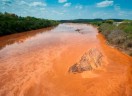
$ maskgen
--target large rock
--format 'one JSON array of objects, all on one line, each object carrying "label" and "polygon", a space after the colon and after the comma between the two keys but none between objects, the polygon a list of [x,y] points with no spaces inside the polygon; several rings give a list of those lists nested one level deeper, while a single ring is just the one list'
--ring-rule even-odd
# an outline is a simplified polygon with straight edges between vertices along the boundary
[{"label": "large rock", "polygon": [[98,68],[100,66],[101,66],[102,59],[103,55],[102,54],[99,50],[95,49],[90,49],[89,51],[84,54],[81,58],[79,62],[75,63],[74,65],[69,68],[69,72],[76,73],[80,73],[84,71],[88,71]]}]

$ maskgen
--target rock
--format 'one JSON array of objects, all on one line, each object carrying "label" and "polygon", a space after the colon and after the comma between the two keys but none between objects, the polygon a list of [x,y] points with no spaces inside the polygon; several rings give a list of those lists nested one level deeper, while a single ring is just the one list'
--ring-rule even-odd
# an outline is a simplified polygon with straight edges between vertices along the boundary
[{"label": "rock", "polygon": [[88,71],[98,68],[100,66],[101,66],[102,59],[103,55],[102,54],[99,50],[95,49],[90,49],[89,51],[84,54],[81,58],[79,62],[75,63],[74,65],[69,68],[69,72],[72,73],[80,73],[84,71]]},{"label": "rock", "polygon": [[81,29],[77,29],[74,31],[79,31],[77,32],[81,31]]}]

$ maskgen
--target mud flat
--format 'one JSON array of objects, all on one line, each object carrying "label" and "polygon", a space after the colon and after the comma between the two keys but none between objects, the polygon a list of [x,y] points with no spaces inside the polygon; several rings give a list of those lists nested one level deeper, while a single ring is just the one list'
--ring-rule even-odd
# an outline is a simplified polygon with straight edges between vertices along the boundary
[{"label": "mud flat", "polygon": [[[57,27],[49,30],[46,29],[40,30],[36,33],[37,32],[28,32],[29,34],[24,33],[18,34],[18,37],[12,35],[4,37],[0,37],[1,43],[0,41],[0,46],[2,46],[0,50],[0,96],[132,96],[132,58],[122,53],[116,49],[109,47],[105,42],[105,40],[101,34],[98,34],[98,30],[91,25],[81,24],[74,24],[70,23],[68,24],[61,24]],[[94,68],[91,70],[87,70],[73,74],[68,72],[69,68],[81,60],[82,56],[87,52],[92,49],[97,49],[101,54],[101,64],[98,68]],[[92,55],[92,60],[94,60],[94,56],[96,57],[97,55]],[[77,31],[75,31],[80,28],[82,30]],[[12,43],[7,43],[10,42]]]}]

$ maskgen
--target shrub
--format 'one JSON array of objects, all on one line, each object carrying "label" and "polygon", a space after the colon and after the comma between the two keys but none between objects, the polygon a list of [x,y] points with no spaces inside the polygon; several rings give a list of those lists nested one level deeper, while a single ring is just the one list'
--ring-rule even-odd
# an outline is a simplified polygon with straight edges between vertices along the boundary
[{"label": "shrub", "polygon": [[124,43],[124,42],[126,39],[126,37],[123,31],[121,30],[115,30],[111,31],[107,38],[110,43],[115,44],[120,44]]},{"label": "shrub", "polygon": [[108,20],[104,21],[104,23],[113,24],[114,21],[112,20]]},{"label": "shrub", "polygon": [[98,28],[101,33],[105,36],[109,43],[113,44],[119,47],[120,48],[125,49],[123,50],[127,51],[128,54],[132,56],[132,51],[131,53],[132,47],[132,21],[126,20],[128,21],[125,21],[118,26],[116,26],[109,21],[106,21],[99,26],[99,28]]},{"label": "shrub", "polygon": [[108,36],[113,29],[115,29],[115,26],[111,24],[105,23],[101,24],[101,26],[99,27],[99,31],[106,37]]}]

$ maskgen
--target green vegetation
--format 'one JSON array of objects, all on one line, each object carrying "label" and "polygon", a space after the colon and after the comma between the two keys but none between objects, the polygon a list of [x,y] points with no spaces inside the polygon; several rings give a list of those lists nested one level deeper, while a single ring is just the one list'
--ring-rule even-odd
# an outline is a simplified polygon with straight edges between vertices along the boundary
[{"label": "green vegetation", "polygon": [[108,21],[112,22],[110,21],[118,22],[122,22],[124,20],[122,19],[109,19],[107,20],[106,18],[106,20],[98,18],[99,19],[82,19],[68,20],[61,20],[58,22],[65,23],[88,23],[97,25],[102,23],[103,22]]},{"label": "green vegetation", "polygon": [[65,23],[70,23],[68,22],[75,23],[90,23],[94,22],[92,23],[103,21],[103,19],[77,19],[73,20],[60,20],[60,22]]},{"label": "green vegetation", "polygon": [[21,17],[14,14],[6,13],[6,12],[4,13],[0,13],[0,36],[7,35],[15,33],[17,33],[25,31],[34,30],[36,29],[49,27],[58,25],[59,23],[59,22],[52,20],[43,19],[31,17],[27,16],[28,17]]},{"label": "green vegetation", "polygon": [[119,23],[120,22],[113,22],[115,21],[108,22],[110,21],[102,22],[102,23],[99,27],[98,25],[99,32],[103,34],[106,38],[109,43],[116,46],[118,48],[123,50],[128,54],[132,56],[132,21],[130,20],[125,21],[127,20],[124,21]]}]

